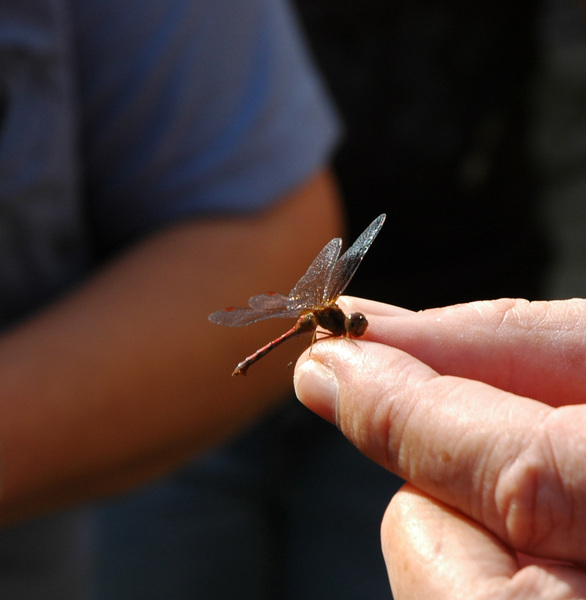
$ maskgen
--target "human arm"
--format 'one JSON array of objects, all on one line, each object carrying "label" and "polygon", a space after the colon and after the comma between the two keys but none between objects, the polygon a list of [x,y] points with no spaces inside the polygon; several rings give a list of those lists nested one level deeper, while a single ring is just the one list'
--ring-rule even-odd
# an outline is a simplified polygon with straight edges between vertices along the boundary
[{"label": "human arm", "polygon": [[[411,482],[392,502],[383,523],[383,545],[395,598],[432,597],[436,598],[519,597],[523,591],[530,597],[562,598],[569,588],[580,598],[586,591],[586,574],[574,565],[584,561],[586,478],[583,456],[586,409],[582,404],[586,387],[586,302],[582,300],[542,303],[508,300],[474,303],[415,313],[349,298],[351,309],[366,312],[370,325],[363,341],[350,344],[342,340],[330,340],[314,346],[310,361],[305,354],[296,368],[296,388],[302,402],[336,424],[368,456]],[[570,565],[542,564],[542,560],[569,561]],[[537,558],[519,558],[521,552]]]},{"label": "human arm", "polygon": [[[292,373],[282,365],[271,369],[258,366],[256,376],[241,380],[229,377],[234,365],[270,335],[280,323],[240,331],[212,326],[206,318],[222,302],[238,302],[268,286],[289,290],[324,242],[340,232],[341,221],[335,188],[328,173],[319,173],[272,208],[250,217],[204,219],[173,226],[141,242],[73,293],[0,337],[0,445],[2,453],[2,495],[0,501],[0,522],[9,522],[67,504],[124,489],[156,475],[225,437],[269,408],[288,387]],[[299,232],[303,230],[303,244],[299,244]]]},{"label": "human arm", "polygon": [[13,206],[17,221],[7,218],[0,272],[3,332],[0,336],[0,412],[1,524],[66,504],[128,487],[160,472],[235,430],[274,402],[290,373],[260,367],[259,378],[239,385],[228,376],[235,364],[276,330],[277,323],[237,331],[215,327],[206,321],[208,313],[268,288],[287,292],[325,241],[339,233],[338,205],[328,174],[313,175],[325,165],[337,138],[337,126],[284,2],[271,0],[195,2],[188,0],[132,2],[77,0],[64,11],[39,9],[51,44],[38,49],[35,15],[31,15],[30,51],[17,50],[32,85],[18,86],[20,71],[15,69],[13,105],[21,110],[8,112],[2,139],[11,167],[2,171],[3,205]]}]

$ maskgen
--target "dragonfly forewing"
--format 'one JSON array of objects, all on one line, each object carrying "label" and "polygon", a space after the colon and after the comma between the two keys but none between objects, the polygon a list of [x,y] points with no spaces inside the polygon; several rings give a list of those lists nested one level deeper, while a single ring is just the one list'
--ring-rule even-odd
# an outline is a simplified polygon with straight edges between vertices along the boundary
[{"label": "dragonfly forewing", "polygon": [[381,228],[386,218],[386,214],[382,214],[376,218],[334,265],[325,284],[324,301],[334,301],[346,288],[359,266],[361,262]]},{"label": "dragonfly forewing", "polygon": [[311,264],[304,275],[297,283],[291,291],[288,298],[289,308],[303,310],[321,305],[326,287],[327,282],[341,250],[342,242],[341,238],[334,238],[324,247]]}]

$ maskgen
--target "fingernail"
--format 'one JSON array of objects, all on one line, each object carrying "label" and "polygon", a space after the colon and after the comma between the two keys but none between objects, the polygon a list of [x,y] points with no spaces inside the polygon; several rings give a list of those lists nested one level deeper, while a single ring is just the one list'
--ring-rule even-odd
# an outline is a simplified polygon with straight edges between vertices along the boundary
[{"label": "fingernail", "polygon": [[311,359],[305,362],[296,370],[294,378],[294,385],[297,398],[308,408],[323,418],[332,423],[336,423],[336,409],[339,389],[337,380],[332,370],[322,363]]}]

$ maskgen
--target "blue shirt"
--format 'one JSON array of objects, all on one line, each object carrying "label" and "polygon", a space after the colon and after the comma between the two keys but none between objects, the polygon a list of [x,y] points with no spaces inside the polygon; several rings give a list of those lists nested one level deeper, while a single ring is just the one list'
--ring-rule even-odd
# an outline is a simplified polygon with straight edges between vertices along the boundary
[{"label": "blue shirt", "polygon": [[[0,325],[13,322],[69,289],[90,272],[96,262],[155,230],[178,221],[205,215],[263,209],[324,164],[336,139],[336,123],[296,31],[287,5],[278,0],[4,0],[0,5]],[[68,515],[29,524],[0,533],[0,598],[81,598],[86,541],[74,517]]]}]

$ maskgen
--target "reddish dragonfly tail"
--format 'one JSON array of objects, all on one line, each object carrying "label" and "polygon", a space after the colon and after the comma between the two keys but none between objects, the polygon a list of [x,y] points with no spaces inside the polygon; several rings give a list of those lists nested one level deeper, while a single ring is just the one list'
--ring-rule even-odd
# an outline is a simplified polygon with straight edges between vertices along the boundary
[{"label": "reddish dragonfly tail", "polygon": [[313,314],[301,316],[292,328],[274,340],[270,342],[240,362],[232,373],[232,376],[241,375],[246,375],[248,368],[255,362],[267,354],[273,349],[285,341],[298,335],[316,330],[317,324]]}]

